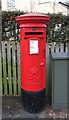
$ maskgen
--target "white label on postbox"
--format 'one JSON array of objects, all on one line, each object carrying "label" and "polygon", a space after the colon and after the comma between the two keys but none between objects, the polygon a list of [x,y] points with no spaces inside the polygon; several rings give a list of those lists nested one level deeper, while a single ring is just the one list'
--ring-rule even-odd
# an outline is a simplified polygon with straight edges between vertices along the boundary
[{"label": "white label on postbox", "polygon": [[36,53],[37,54],[39,52],[38,47],[38,40],[30,40],[30,54],[32,54]]}]

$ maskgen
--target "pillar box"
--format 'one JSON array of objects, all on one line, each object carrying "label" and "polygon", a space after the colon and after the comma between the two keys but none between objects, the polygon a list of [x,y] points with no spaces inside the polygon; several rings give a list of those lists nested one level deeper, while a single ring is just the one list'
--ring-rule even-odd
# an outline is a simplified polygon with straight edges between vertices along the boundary
[{"label": "pillar box", "polygon": [[24,108],[28,110],[30,112],[38,112],[43,109],[44,105],[45,96],[46,80],[46,24],[50,19],[50,17],[46,15],[38,14],[26,14],[16,17],[16,20],[19,24],[20,22],[20,52],[21,68],[21,86],[22,96],[22,100]]}]

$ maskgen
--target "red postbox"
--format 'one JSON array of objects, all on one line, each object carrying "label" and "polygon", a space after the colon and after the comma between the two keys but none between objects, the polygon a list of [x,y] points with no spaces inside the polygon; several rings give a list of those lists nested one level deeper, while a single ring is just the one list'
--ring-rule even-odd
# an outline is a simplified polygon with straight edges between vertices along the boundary
[{"label": "red postbox", "polygon": [[20,22],[20,52],[21,68],[21,82],[22,98],[23,104],[25,108],[27,108],[28,111],[33,112],[37,112],[41,110],[43,108],[44,104],[45,93],[46,83],[46,25],[45,25],[49,20],[50,19],[49,16],[40,14],[26,14],[16,17],[16,20],[19,24]]}]

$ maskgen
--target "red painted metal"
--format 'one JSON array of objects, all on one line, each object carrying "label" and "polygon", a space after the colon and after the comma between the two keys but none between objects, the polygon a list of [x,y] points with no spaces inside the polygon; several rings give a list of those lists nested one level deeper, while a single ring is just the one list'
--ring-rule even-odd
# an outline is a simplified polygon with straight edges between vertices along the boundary
[{"label": "red painted metal", "polygon": [[38,91],[45,88],[46,86],[46,27],[45,23],[47,23],[49,21],[50,17],[45,15],[39,14],[27,14],[23,15],[16,17],[16,21],[20,23],[20,49],[21,53],[20,51],[21,67],[21,88],[25,90],[32,91]]}]

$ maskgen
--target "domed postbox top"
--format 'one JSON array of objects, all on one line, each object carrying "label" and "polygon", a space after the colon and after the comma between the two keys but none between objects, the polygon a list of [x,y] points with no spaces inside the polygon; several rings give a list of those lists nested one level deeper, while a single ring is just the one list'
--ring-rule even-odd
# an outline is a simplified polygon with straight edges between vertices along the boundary
[{"label": "domed postbox top", "polygon": [[37,24],[46,24],[50,19],[51,18],[47,15],[39,14],[26,14],[18,16],[17,15],[16,20],[17,22],[21,24],[19,25],[22,26],[22,24],[32,24],[32,22],[34,26],[35,22]]}]

